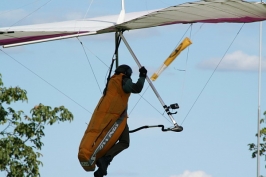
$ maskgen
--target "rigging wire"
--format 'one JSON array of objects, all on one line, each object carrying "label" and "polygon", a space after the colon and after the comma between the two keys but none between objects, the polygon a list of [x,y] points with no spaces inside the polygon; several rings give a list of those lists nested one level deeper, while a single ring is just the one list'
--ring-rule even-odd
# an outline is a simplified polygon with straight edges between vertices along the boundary
[{"label": "rigging wire", "polygon": [[194,36],[199,32],[204,24],[205,23],[201,24],[199,28],[193,35]]},{"label": "rigging wire", "polygon": [[[192,25],[194,24],[190,24],[186,31],[185,31],[183,35],[180,39],[179,41],[175,47],[176,49],[177,47],[181,42],[181,41],[184,37],[190,28],[192,31]],[[187,67],[187,63],[189,50],[189,46],[188,48],[187,56],[186,60],[186,64],[185,69],[179,69],[174,67],[175,70],[182,71],[186,71]],[[191,37],[191,31],[190,33],[190,39]]]},{"label": "rigging wire", "polygon": [[244,22],[243,24],[240,28],[236,35],[233,39],[229,46],[226,50],[223,56],[220,60],[216,67],[215,68],[207,81],[202,89],[194,102],[188,112],[181,124],[182,125],[191,111],[194,106],[203,92],[210,80],[218,68],[220,64],[224,58],[228,51],[230,49],[236,38],[242,29],[245,24]]},{"label": "rigging wire", "polygon": [[[93,0],[91,0],[91,1],[87,10],[83,18],[84,21],[88,13],[93,2]],[[80,28],[78,31],[78,35],[80,32]]]},{"label": "rigging wire", "polygon": [[[2,50],[0,49],[1,51],[11,58],[17,62],[25,68],[34,74],[49,85],[51,86],[65,96],[78,105],[84,109],[88,112],[92,114],[92,113],[85,108],[74,100],[68,96],[51,84],[38,75],[21,63],[19,62],[14,58]],[[142,97],[150,106],[151,106],[161,115],[167,120],[170,122],[170,120],[168,119],[153,106],[150,102],[143,97],[149,87],[147,87],[145,91],[142,95],[139,94],[141,97],[138,102],[137,102],[133,108],[130,113],[132,112]],[[80,42],[82,46],[85,53],[87,59],[89,63],[93,73],[96,81],[98,85],[100,91],[101,93],[101,90],[99,84],[95,75],[92,68],[90,61],[89,61],[87,53],[86,53],[84,44],[81,42],[79,38],[77,38]],[[91,51],[87,48],[86,49],[88,50],[98,59],[105,65],[108,67],[102,60]],[[187,29],[186,33],[188,31]]]},{"label": "rigging wire", "polygon": [[[138,101],[134,106],[130,112],[129,114],[131,114],[131,113],[134,109],[142,97],[154,110],[155,110],[167,120],[170,122],[170,120],[168,119],[157,109],[147,100],[143,97],[145,93],[149,87],[150,86],[148,86],[145,91],[142,95],[138,94],[140,95],[140,99]],[[84,48],[88,50],[91,53],[98,59],[107,67],[110,69],[110,68],[107,64],[102,61],[104,60],[102,60],[90,50],[81,42],[79,38],[78,39],[81,43],[84,51]],[[96,81],[99,87],[99,84],[98,84],[96,76],[94,75]],[[91,64],[90,65],[90,66],[93,72],[93,70]],[[115,55],[114,53],[112,58],[114,58],[114,54]],[[108,74],[108,70],[107,72],[106,76]],[[85,51],[86,57],[87,55]],[[89,62],[88,58],[87,56],[87,59]]]},{"label": "rigging wire", "polygon": [[50,0],[48,1],[44,4],[39,7],[27,15],[16,22],[10,26],[7,30],[8,30],[14,26],[16,24],[20,22],[34,13],[46,5],[53,0]]},{"label": "rigging wire", "polygon": [[[185,70],[183,81],[181,92],[181,103],[183,103],[183,97],[186,83],[187,69],[188,60],[189,56],[188,58],[189,55],[189,51],[190,47],[188,47],[187,55],[186,59],[185,68],[184,72]],[[191,24],[190,27],[191,31],[190,29],[190,39],[192,39],[191,36],[193,24]]]},{"label": "rigging wire", "polygon": [[100,93],[102,93],[101,89],[95,74],[89,59],[85,49],[83,45],[83,44],[78,37],[77,38],[81,45],[86,56],[87,60],[88,61],[92,72],[94,76],[96,82],[100,91]]},{"label": "rigging wire", "polygon": [[[40,79],[42,80],[49,85],[59,92],[66,97],[82,108],[86,111],[90,113],[91,114],[93,113],[91,112],[84,107],[73,99],[64,93],[53,85],[44,79],[33,71],[21,63],[13,57],[4,51],[5,50],[0,49],[0,51],[1,51],[6,55],[15,61],[26,69],[32,73]],[[107,67],[109,68],[100,58],[87,48],[86,47],[84,44],[82,46],[85,48],[99,60]],[[86,57],[87,55],[85,51]]]},{"label": "rigging wire", "polygon": [[[145,93],[149,87],[150,86],[148,86],[145,91],[141,96],[139,93],[140,97],[139,99],[132,109],[129,114],[131,114],[140,100],[142,98],[155,110],[166,119],[170,122],[170,120],[168,119],[157,109],[147,100],[143,97]],[[86,49],[91,53],[98,59],[107,67],[110,69],[110,68],[107,64],[102,61],[104,60],[102,60],[90,50],[88,50],[90,49],[85,47],[87,46],[83,44],[83,45],[85,48]],[[107,70],[106,76],[108,75],[108,71]],[[114,58],[114,54],[115,55],[114,53],[112,58]]]},{"label": "rigging wire", "polygon": [[[171,123],[171,121],[165,116],[164,115],[165,110],[163,113],[162,113],[149,102],[144,98],[144,95],[149,87],[150,86],[148,86],[145,91],[142,95],[140,94],[139,93],[140,97],[137,102],[136,102],[134,106],[130,112],[129,114],[131,114],[131,113],[135,108],[139,102],[141,100],[139,99],[144,99],[148,104],[154,108],[154,110],[155,110],[168,121]],[[191,27],[192,29],[192,24],[191,24],[184,33],[183,35],[177,44],[175,48],[177,47],[186,34]],[[188,55],[187,53],[187,57],[188,59]],[[191,33],[190,34],[191,36]]]},{"label": "rigging wire", "polygon": [[[93,73],[96,81],[98,85],[100,91],[101,93],[101,89],[96,77],[94,73],[93,69],[89,60],[83,44],[79,39],[78,36],[77,38],[80,42],[80,43],[82,46],[87,59],[89,63]],[[28,15],[20,20],[9,27],[9,29],[14,25],[26,18],[41,8],[47,4],[53,0],[51,0],[47,2],[43,5]],[[149,87],[147,87],[147,88],[143,94],[139,96],[141,96],[141,97],[134,107],[133,108],[130,113],[134,110],[135,106],[137,105],[141,98],[142,98],[148,103],[156,110],[159,112],[155,107],[151,104],[143,97],[145,93]],[[30,70],[33,73],[39,77],[41,79],[60,92],[70,99],[76,103],[75,101],[66,95],[58,89],[56,88],[48,82],[39,76],[35,73]],[[92,0],[88,9],[84,17],[85,18],[88,12],[93,1],[94,0]],[[22,64],[20,63],[23,66],[27,69],[29,70],[29,69]],[[187,59],[186,61],[186,68],[187,66]],[[5,52],[0,49],[1,51],[5,53]],[[104,62],[103,63],[107,66]],[[186,33],[188,31],[187,29]],[[183,120],[182,124],[184,122]],[[8,53],[7,55],[9,56]],[[10,57],[12,58],[11,55]],[[97,56],[96,57],[99,59]],[[82,107],[81,104],[80,106]],[[89,112],[88,109],[87,111]],[[168,118],[167,120],[169,121]],[[146,2],[147,4],[147,1]],[[19,63],[18,61],[17,62]]]},{"label": "rigging wire", "polygon": [[[158,112],[162,115],[164,114],[162,114],[158,111],[159,110],[155,108],[151,103],[146,100],[143,96],[149,87],[150,86],[148,86],[145,91],[142,95],[139,93],[140,98],[139,99],[132,109],[129,114],[131,114],[131,113],[139,102],[142,97],[149,105],[150,103],[150,107],[151,106]],[[109,70],[111,70],[112,66],[112,65],[114,61],[115,60],[116,60],[115,56],[118,49],[119,48],[116,48],[114,53],[112,57],[112,63],[110,68],[109,66]],[[120,37],[118,44],[118,46],[119,46],[121,39]],[[106,88],[107,88],[108,82],[107,80]],[[171,121],[169,120],[164,116],[169,122]],[[111,71],[109,73],[110,74]]]},{"label": "rigging wire", "polygon": [[145,101],[155,110],[169,122],[171,123],[171,122],[168,118],[164,116],[164,113],[165,111],[162,113],[156,108],[147,100],[143,97],[146,92],[150,86],[148,86],[145,90],[143,94],[142,95],[140,94],[139,93],[140,97],[131,110],[129,114],[130,115],[137,105],[142,98],[144,101]]},{"label": "rigging wire", "polygon": [[29,3],[25,5],[19,7],[15,9],[11,10],[1,13],[0,14],[1,15],[12,12],[13,11],[17,10],[32,4],[36,3],[36,2],[41,0],[36,0],[36,1]]},{"label": "rigging wire", "polygon": [[179,41],[175,47],[176,48],[181,42],[184,37],[188,31],[192,26],[192,24],[190,24],[186,31],[185,31],[183,35],[180,39]]},{"label": "rigging wire", "polygon": [[[84,48],[86,49],[100,61],[108,68],[110,67],[101,59],[88,48],[87,48],[85,44],[83,44]],[[108,71],[107,70],[107,72],[108,72]]]},{"label": "rigging wire", "polygon": [[92,113],[80,104],[70,97],[57,88],[53,85],[40,76],[36,73],[21,63],[13,57],[1,49],[0,50],[1,51],[9,57],[15,61],[29,71],[43,81],[55,89],[63,95],[65,96],[72,101],[82,108],[86,111],[90,113],[91,115]]},{"label": "rigging wire", "polygon": [[83,19],[85,19],[88,13],[93,2],[93,0],[91,0],[91,1],[87,10],[85,14]]},{"label": "rigging wire", "polygon": [[[162,114],[149,102],[143,97],[139,94],[149,105],[150,103],[150,107],[151,106],[164,117],[170,122],[170,120],[169,120],[164,116],[162,115],[164,114]],[[112,59],[113,61],[114,59],[115,53],[114,52]],[[130,114],[132,112],[135,107],[137,103],[136,103],[134,107],[131,111]],[[149,87],[150,86],[148,86],[145,91],[144,94],[146,92]],[[109,67],[104,63],[110,70],[112,68],[110,67]],[[95,56],[101,61],[102,61],[99,57]],[[98,83],[96,77],[95,78],[97,83]],[[81,41],[82,47],[83,45]],[[113,106],[115,106],[114,104]],[[161,124],[160,126],[162,126]],[[88,57],[87,58],[88,60]],[[162,129],[163,131],[163,128]]]}]

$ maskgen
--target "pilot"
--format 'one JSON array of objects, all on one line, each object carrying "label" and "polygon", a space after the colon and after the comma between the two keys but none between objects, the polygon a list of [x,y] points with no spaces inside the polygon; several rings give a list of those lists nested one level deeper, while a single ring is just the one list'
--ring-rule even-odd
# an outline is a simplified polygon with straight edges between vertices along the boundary
[{"label": "pilot", "polygon": [[[131,77],[132,73],[132,69],[127,65],[123,64],[123,65],[118,66],[115,71],[115,73],[110,79],[104,92],[105,92],[106,95],[111,94],[113,89],[117,89],[118,94],[117,95],[113,95],[113,99],[118,101],[120,102],[116,104],[122,105],[126,105],[120,110],[121,114],[119,115],[125,114],[127,118],[127,105],[128,99],[131,93],[140,93],[142,90],[145,80],[147,73],[147,71],[144,66],[139,69],[139,78],[137,82],[133,84]],[[119,137],[117,142],[110,148],[104,156],[100,158],[96,161],[96,166],[97,164],[98,168],[94,173],[94,177],[102,177],[106,175],[107,175],[107,168],[114,157],[118,154],[125,149],[129,147],[130,142],[128,125],[126,123],[126,125],[123,131]],[[118,88],[115,84],[109,84],[113,82],[120,83],[122,84],[118,84]],[[119,97],[118,99],[114,97]]]}]

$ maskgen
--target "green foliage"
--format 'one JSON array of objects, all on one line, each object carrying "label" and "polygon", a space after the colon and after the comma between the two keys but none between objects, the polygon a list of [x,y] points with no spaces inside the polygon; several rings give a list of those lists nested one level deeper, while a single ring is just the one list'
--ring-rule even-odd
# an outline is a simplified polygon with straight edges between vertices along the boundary
[{"label": "green foliage", "polygon": [[[260,143],[260,149],[259,154],[260,156],[265,155],[266,149],[266,127],[265,127],[261,129],[260,132],[260,137],[262,137],[262,143]],[[258,148],[256,144],[252,143],[250,144],[248,144],[250,152],[251,150],[252,152],[252,158],[258,157],[257,156]],[[261,119],[260,122],[260,124],[264,122],[264,119]],[[266,110],[264,113],[265,119],[266,121]],[[258,134],[256,134],[256,137],[258,137]]]},{"label": "green foliage", "polygon": [[7,88],[3,87],[2,77],[0,73],[0,123],[1,127],[6,127],[0,133],[0,170],[6,172],[8,177],[33,177],[40,176],[39,167],[43,163],[38,159],[43,155],[39,152],[44,144],[42,143],[41,138],[45,136],[44,131],[46,125],[52,125],[57,122],[72,121],[73,117],[72,113],[70,112],[63,106],[53,108],[40,104],[34,107],[30,112],[30,116],[25,115],[21,110],[17,111],[8,106],[12,103],[19,101],[24,102],[28,100],[26,91],[19,88],[20,87],[11,88],[13,87]]}]

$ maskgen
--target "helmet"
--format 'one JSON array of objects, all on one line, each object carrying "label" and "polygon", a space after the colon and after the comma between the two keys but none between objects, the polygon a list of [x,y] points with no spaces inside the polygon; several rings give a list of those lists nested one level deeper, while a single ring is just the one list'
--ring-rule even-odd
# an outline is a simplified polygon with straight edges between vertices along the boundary
[{"label": "helmet", "polygon": [[130,77],[132,73],[132,69],[127,65],[123,64],[123,65],[118,66],[115,71],[115,74],[119,74],[122,73],[129,77]]}]

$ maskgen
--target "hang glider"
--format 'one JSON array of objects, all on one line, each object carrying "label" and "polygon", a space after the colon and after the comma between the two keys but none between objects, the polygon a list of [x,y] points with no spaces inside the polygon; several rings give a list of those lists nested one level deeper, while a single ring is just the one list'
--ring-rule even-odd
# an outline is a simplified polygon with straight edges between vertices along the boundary
[{"label": "hang glider", "polygon": [[264,3],[256,2],[250,2],[235,0],[226,0],[228,1],[220,0],[207,0],[205,1],[190,2],[162,9],[140,12],[136,12],[124,14],[123,19],[118,21],[120,15],[107,16],[80,20],[51,23],[31,25],[0,28],[0,45],[4,47],[9,47],[34,43],[43,42],[68,38],[82,36],[114,32],[125,30],[131,30],[176,24],[201,23],[220,23],[224,22],[233,23],[248,23],[266,20],[266,6]]}]

